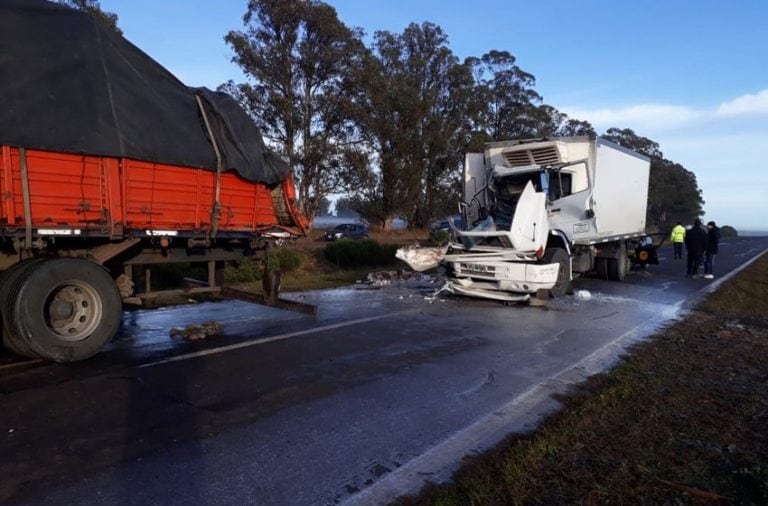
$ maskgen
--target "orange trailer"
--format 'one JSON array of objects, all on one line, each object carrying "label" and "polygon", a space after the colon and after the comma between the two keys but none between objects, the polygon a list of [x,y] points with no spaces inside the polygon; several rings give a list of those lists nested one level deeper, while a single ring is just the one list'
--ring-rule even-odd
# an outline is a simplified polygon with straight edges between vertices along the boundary
[{"label": "orange trailer", "polygon": [[[267,246],[305,233],[308,221],[293,208],[295,193],[292,176],[273,186],[247,181],[234,172],[221,172],[127,159],[73,154],[0,146],[0,281],[0,312],[3,322],[3,344],[20,355],[63,362],[81,360],[98,352],[116,333],[122,313],[122,303],[139,304],[162,293],[152,289],[150,264],[206,262],[209,279],[201,286],[184,289],[184,293],[212,292],[292,310],[313,313],[312,306],[278,299],[279,273],[265,266],[265,294],[255,294],[223,288],[221,272],[224,263],[259,255],[265,260]],[[136,266],[143,266],[144,285],[137,288],[133,278]]]},{"label": "orange trailer", "polygon": [[217,201],[217,172],[135,160],[41,151],[2,146],[0,164],[0,236],[24,239],[28,232],[36,238],[74,236],[115,238],[138,237],[146,235],[191,237],[201,239],[210,238],[212,234],[219,238],[250,237],[254,235],[282,237],[303,235],[308,222],[294,210],[295,190],[291,176],[271,189],[266,184],[249,182],[232,171],[220,173]]},{"label": "orange trailer", "polygon": [[259,255],[268,260],[267,246],[305,233],[308,223],[293,207],[295,195],[290,165],[268,150],[254,121],[229,94],[201,88],[190,88],[110,27],[84,12],[42,0],[0,0],[0,131],[0,310],[3,344],[18,354],[58,361],[78,361],[97,353],[118,329],[124,303],[141,303],[159,293],[152,286],[150,264],[201,262],[207,264],[209,279],[185,292],[215,292],[288,309],[313,311],[307,306],[278,299],[279,273],[266,268],[264,295],[224,289],[221,282],[224,263]]}]

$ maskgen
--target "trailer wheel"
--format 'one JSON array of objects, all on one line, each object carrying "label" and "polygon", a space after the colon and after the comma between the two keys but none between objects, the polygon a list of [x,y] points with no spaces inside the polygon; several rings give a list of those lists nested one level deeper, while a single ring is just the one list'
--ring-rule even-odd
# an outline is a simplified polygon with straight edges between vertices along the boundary
[{"label": "trailer wheel", "polygon": [[603,279],[609,279],[608,268],[608,258],[599,257],[595,259],[595,270],[598,278]]},{"label": "trailer wheel", "polygon": [[608,259],[608,279],[615,281],[623,281],[629,268],[629,260],[627,256],[626,244],[622,242],[617,252],[617,257]]},{"label": "trailer wheel", "polygon": [[40,357],[58,362],[73,362],[93,356],[113,337],[119,327],[122,306],[118,289],[109,274],[98,264],[79,258],[58,258],[47,260],[32,267],[23,278],[17,279],[10,292],[14,300],[11,325],[16,334]]},{"label": "trailer wheel", "polygon": [[2,316],[2,343],[4,347],[21,356],[32,358],[39,358],[26,343],[15,333],[10,324],[14,303],[16,299],[10,296],[11,289],[18,279],[23,278],[30,269],[45,259],[45,257],[36,257],[24,260],[12,266],[0,275],[0,316]]},{"label": "trailer wheel", "polygon": [[617,259],[615,258],[608,259],[608,271],[609,279],[615,281],[624,281],[628,268],[628,260],[625,256]]},{"label": "trailer wheel", "polygon": [[557,263],[559,264],[558,276],[556,284],[550,290],[551,296],[557,298],[562,297],[568,293],[571,281],[571,265],[569,257],[565,249],[556,247],[546,249],[541,261],[546,264]]}]

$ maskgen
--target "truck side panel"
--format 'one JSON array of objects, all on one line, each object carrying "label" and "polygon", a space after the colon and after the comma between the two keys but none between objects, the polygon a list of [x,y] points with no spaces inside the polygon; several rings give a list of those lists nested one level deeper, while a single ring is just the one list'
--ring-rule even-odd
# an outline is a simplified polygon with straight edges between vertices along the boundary
[{"label": "truck side panel", "polygon": [[[214,201],[215,181],[216,175],[211,171],[129,160],[124,160],[122,176],[126,209],[126,227],[138,229],[200,230],[210,228]],[[232,172],[222,173],[220,194],[221,212],[218,226],[221,231],[254,231],[260,226],[277,224],[273,202],[269,190],[265,185],[248,182]]]},{"label": "truck side panel", "polygon": [[[106,235],[121,218],[121,210],[118,187],[117,161],[113,159],[33,150],[28,149],[25,153],[32,225],[36,228],[70,227],[79,229],[94,228],[103,230]],[[21,150],[3,146],[0,173],[2,204],[0,211],[0,223],[15,227],[25,226],[23,187],[21,165]]]},{"label": "truck side panel", "polygon": [[595,212],[598,237],[637,234],[643,233],[645,228],[646,209],[649,179],[649,164],[648,160],[625,152],[597,141],[596,146],[593,197],[593,207]]},{"label": "truck side panel", "polygon": [[[68,229],[91,231],[91,235],[120,236],[127,230],[175,230],[196,233],[205,231],[211,227],[217,173],[211,171],[131,160],[31,150],[25,151],[32,223],[34,229]],[[289,207],[294,195],[291,178],[272,190],[264,184],[248,182],[232,171],[221,174],[219,231],[253,233],[275,225],[287,226],[299,233],[307,224]],[[3,146],[0,150],[0,226],[17,231],[25,227],[23,188],[20,149]],[[273,191],[279,193],[281,209],[276,209]]]}]

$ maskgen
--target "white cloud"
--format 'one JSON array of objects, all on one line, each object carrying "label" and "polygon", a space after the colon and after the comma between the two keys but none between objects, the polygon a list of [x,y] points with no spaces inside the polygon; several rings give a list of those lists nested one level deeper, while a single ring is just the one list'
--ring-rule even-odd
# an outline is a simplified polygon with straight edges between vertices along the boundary
[{"label": "white cloud", "polygon": [[700,125],[740,117],[768,114],[768,88],[753,94],[746,94],[709,108],[696,108],[682,105],[664,104],[642,104],[612,108],[602,108],[592,109],[580,107],[564,107],[560,109],[573,118],[590,121],[599,130],[614,127],[629,127],[642,134],[647,135],[660,132],[666,132],[693,124]]},{"label": "white cloud", "polygon": [[729,101],[720,104],[716,111],[716,116],[733,116],[749,114],[764,114],[768,113],[768,89],[765,89],[755,94],[746,94]]},{"label": "white cloud", "polygon": [[562,110],[571,117],[579,119],[586,119],[599,128],[620,127],[628,125],[637,130],[650,130],[657,131],[677,128],[699,119],[702,115],[701,111],[685,106],[658,104],[642,104],[612,109],[606,108],[592,110],[566,107]]}]

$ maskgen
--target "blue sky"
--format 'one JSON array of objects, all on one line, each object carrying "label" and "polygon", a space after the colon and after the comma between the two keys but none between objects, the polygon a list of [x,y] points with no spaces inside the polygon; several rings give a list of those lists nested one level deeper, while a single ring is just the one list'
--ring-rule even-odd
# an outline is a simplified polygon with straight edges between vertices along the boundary
[{"label": "blue sky", "polygon": [[[461,58],[480,55],[492,49],[506,50],[516,56],[519,66],[536,76],[536,88],[546,102],[574,117],[591,121],[600,133],[610,127],[627,127],[658,142],[666,157],[683,164],[696,175],[705,200],[705,219],[743,229],[768,230],[768,30],[768,2],[757,0],[733,1],[683,1],[611,2],[603,0],[560,1],[478,0],[328,0],[346,25],[362,27],[369,35],[378,30],[400,31],[411,22],[431,21],[441,26],[449,36],[451,49]],[[241,29],[247,0],[101,0],[102,9],[117,13],[124,35],[189,85],[214,87],[229,79],[240,80],[243,76],[230,60],[232,53],[222,40],[225,32]]]}]

